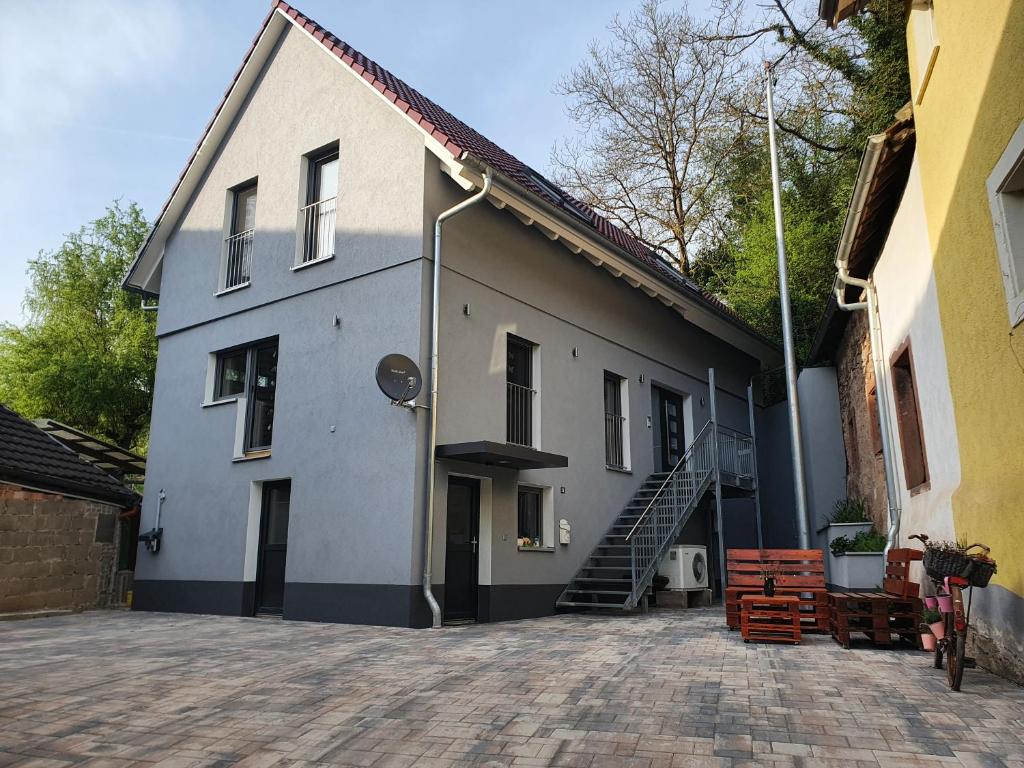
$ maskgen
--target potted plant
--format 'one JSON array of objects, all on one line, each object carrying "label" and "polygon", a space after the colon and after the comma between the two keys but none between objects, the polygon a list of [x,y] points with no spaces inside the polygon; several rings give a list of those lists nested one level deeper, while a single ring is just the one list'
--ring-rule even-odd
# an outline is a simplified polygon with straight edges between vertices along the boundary
[{"label": "potted plant", "polygon": [[938,605],[938,601],[936,596],[925,596],[923,599],[924,607],[928,609],[936,609]]},{"label": "potted plant", "polygon": [[944,621],[941,613],[934,609],[925,609],[922,614],[922,620],[928,627],[930,631],[930,635],[935,640],[940,640],[944,638]]},{"label": "potted plant", "polygon": [[922,650],[927,651],[934,651],[936,644],[936,637],[931,632],[927,624],[921,623],[921,642]]},{"label": "potted plant", "polygon": [[830,543],[831,561],[831,581],[838,586],[850,590],[864,590],[877,589],[884,576],[884,562],[883,553],[886,542],[886,536],[872,529],[858,532],[852,539],[844,535],[837,538]]},{"label": "potted plant", "polygon": [[780,575],[780,568],[778,563],[774,562],[769,562],[760,564],[759,575],[764,582],[763,589],[763,594],[767,597],[771,597],[775,595],[777,581]]},{"label": "potted plant", "polygon": [[870,531],[874,525],[868,516],[865,502],[857,498],[838,499],[834,504],[832,512],[827,519],[824,527],[819,532],[825,531],[830,554],[828,556],[828,573],[830,582],[838,583],[834,577],[838,564],[831,550],[832,545],[835,540],[844,537],[848,539],[855,537],[858,533]]}]

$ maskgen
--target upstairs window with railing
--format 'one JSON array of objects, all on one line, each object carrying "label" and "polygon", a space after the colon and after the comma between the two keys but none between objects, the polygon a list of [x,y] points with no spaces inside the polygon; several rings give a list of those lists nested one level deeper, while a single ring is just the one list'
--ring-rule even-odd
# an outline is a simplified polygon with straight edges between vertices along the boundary
[{"label": "upstairs window with railing", "polygon": [[231,213],[229,233],[226,238],[221,270],[220,291],[226,291],[250,285],[253,239],[257,198],[257,183],[253,181],[237,188],[230,193]]},{"label": "upstairs window with railing", "polygon": [[534,447],[534,400],[536,395],[533,359],[536,346],[528,341],[509,334],[507,341],[507,443],[530,447]]},{"label": "upstairs window with railing", "polygon": [[624,381],[621,376],[605,371],[604,378],[604,410],[605,432],[605,447],[606,467],[613,469],[627,470],[628,464],[626,450],[626,415],[624,405]]},{"label": "upstairs window with railing", "polygon": [[332,258],[335,254],[335,241],[339,164],[339,156],[336,148],[309,158],[306,204],[300,211],[300,223],[302,234],[298,266],[314,263]]}]

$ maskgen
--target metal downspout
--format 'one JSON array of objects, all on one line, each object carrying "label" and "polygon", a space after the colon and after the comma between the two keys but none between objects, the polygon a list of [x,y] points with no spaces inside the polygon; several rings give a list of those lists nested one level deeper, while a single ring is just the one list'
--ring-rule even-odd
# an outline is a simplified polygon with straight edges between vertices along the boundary
[{"label": "metal downspout", "polygon": [[435,496],[435,475],[437,432],[439,318],[442,244],[442,224],[485,198],[492,186],[492,175],[486,169],[483,173],[483,186],[480,191],[441,213],[435,221],[434,232],[431,338],[430,409],[429,444],[426,457],[427,467],[427,489],[425,506],[424,559],[422,582],[423,594],[432,614],[432,625],[435,629],[441,626],[441,610],[431,590],[434,504]]},{"label": "metal downspout", "polygon": [[[842,284],[834,287],[838,307],[844,311],[866,310],[869,324],[869,337],[875,381],[876,400],[883,455],[888,502],[889,522],[885,552],[886,558],[889,550],[897,546],[901,519],[901,500],[897,487],[889,401],[884,367],[882,361],[883,348],[876,290],[873,281],[850,277],[844,262],[837,262],[838,282]],[[866,302],[846,303],[842,295],[845,284],[861,288],[865,291]]]},{"label": "metal downspout", "polygon": [[780,174],[776,139],[773,91],[773,69],[771,63],[766,63],[766,92],[768,116],[768,130],[772,178],[774,215],[778,269],[780,302],[787,396],[791,438],[791,456],[793,469],[794,498],[796,507],[799,547],[807,550],[810,546],[810,530],[798,389],[798,374],[793,333],[783,221]]}]

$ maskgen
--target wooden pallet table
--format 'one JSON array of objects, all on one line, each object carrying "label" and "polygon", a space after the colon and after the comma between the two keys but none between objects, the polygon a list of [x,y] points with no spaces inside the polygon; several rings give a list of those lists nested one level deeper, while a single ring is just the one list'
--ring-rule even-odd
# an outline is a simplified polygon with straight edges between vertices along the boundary
[{"label": "wooden pallet table", "polygon": [[823,550],[777,549],[728,549],[727,555],[726,619],[730,630],[739,629],[741,622],[741,599],[746,595],[757,595],[763,593],[763,580],[760,573],[764,564],[771,564],[779,574],[776,580],[776,595],[792,596],[798,599],[800,616],[803,632],[819,632],[824,634],[829,632],[829,612],[824,574]]},{"label": "wooden pallet table", "polygon": [[797,644],[801,641],[801,622],[799,608],[800,601],[797,597],[789,595],[774,596],[770,597],[762,595],[746,595],[741,598],[741,631],[744,642],[757,641],[782,642]]},{"label": "wooden pallet table", "polygon": [[922,602],[920,598],[873,592],[830,592],[828,596],[830,613],[830,632],[834,640],[845,648],[849,649],[851,634],[864,634],[876,645],[892,645],[894,635],[920,646],[920,627],[922,611]]}]

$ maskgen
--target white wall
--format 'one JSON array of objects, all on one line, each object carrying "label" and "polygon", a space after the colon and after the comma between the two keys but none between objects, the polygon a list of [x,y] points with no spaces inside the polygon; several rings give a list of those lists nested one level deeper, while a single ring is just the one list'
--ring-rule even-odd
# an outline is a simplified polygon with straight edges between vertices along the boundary
[{"label": "white wall", "polygon": [[911,343],[915,379],[920,408],[930,483],[911,495],[906,486],[895,410],[891,411],[896,446],[897,482],[902,502],[901,545],[906,546],[908,534],[924,532],[933,538],[954,539],[951,503],[952,492],[960,485],[959,451],[932,265],[932,260],[924,209],[918,160],[915,156],[905,191],[882,253],[874,270],[882,329],[886,386],[891,408],[893,404],[890,369],[893,353],[909,339]]}]

